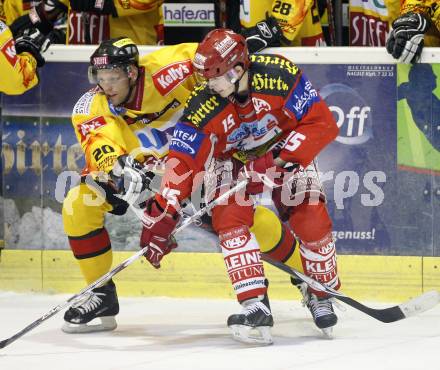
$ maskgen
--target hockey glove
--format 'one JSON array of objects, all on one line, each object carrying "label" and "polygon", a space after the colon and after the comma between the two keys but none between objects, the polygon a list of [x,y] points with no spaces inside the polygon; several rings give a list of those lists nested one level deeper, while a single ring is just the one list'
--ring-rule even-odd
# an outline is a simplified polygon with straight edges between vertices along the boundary
[{"label": "hockey glove", "polygon": [[25,30],[30,29],[37,28],[42,34],[47,35],[53,28],[53,23],[63,14],[67,13],[68,9],[64,4],[57,0],[45,0],[40,2],[34,7],[30,8],[29,14],[26,14],[16,19],[10,26],[11,31],[15,37],[20,36]]},{"label": "hockey glove", "polygon": [[146,259],[156,268],[160,268],[160,263],[163,257],[177,247],[177,242],[171,235],[179,220],[179,214],[172,215],[163,210],[155,199],[149,199],[147,203],[142,221],[143,223],[143,227],[140,240],[140,247],[150,246],[145,254]]},{"label": "hockey glove", "polygon": [[118,157],[110,173],[110,177],[118,194],[114,195],[132,205],[136,205],[142,208],[143,203],[152,196],[152,191],[151,184],[154,177],[154,173],[148,171],[148,169],[132,157],[125,154]]},{"label": "hockey glove", "polygon": [[420,58],[424,44],[424,35],[430,26],[430,22],[421,14],[409,12],[398,17],[392,24],[393,28],[386,43],[386,49],[393,57],[403,63],[416,63]]},{"label": "hockey glove", "polygon": [[51,42],[50,41],[49,37],[44,36],[39,30],[35,28],[36,29],[29,29],[25,30],[23,34],[15,40],[15,45],[17,54],[25,52],[29,53],[36,59],[38,67],[42,67],[45,63],[45,61],[41,53],[47,50]]},{"label": "hockey glove", "polygon": [[267,152],[265,155],[247,163],[243,168],[239,177],[243,177],[248,180],[248,184],[246,190],[248,194],[258,194],[268,189],[273,189],[283,185],[284,178],[286,173],[293,173],[294,169],[288,169],[280,167],[275,164],[272,152]]},{"label": "hockey glove", "polygon": [[270,47],[280,46],[281,42],[284,38],[282,31],[276,19],[272,16],[268,16],[265,20],[259,22],[253,27],[247,28],[243,28],[241,34],[245,37],[248,48],[250,53],[254,53],[259,51],[265,48]]},{"label": "hockey glove", "polygon": [[104,15],[112,15],[113,17],[117,17],[117,13],[113,0],[69,0],[72,10],[79,12],[92,12]]}]

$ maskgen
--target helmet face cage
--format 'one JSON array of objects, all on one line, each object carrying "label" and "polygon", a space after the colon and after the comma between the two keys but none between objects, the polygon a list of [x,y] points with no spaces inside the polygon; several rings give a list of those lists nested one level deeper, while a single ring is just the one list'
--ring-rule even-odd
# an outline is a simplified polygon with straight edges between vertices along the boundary
[{"label": "helmet face cage", "polygon": [[206,79],[217,77],[225,74],[237,65],[242,65],[246,71],[249,65],[249,56],[247,46],[244,37],[230,30],[224,29],[217,29],[208,33],[202,42],[198,46],[193,62],[194,70],[200,75]]},{"label": "helmet face cage", "polygon": [[137,47],[131,39],[124,37],[120,37],[118,38],[112,39],[102,42],[90,58],[90,65],[88,69],[88,78],[90,83],[97,84],[97,74],[98,70],[107,69],[121,68],[128,74],[130,64],[138,66],[139,54]]}]

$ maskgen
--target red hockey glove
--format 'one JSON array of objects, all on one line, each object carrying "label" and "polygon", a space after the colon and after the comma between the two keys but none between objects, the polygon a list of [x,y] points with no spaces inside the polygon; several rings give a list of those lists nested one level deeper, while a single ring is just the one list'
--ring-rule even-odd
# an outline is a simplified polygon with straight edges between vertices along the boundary
[{"label": "red hockey glove", "polygon": [[248,180],[248,184],[246,190],[248,194],[258,194],[263,192],[264,190],[271,189],[281,186],[283,183],[284,174],[288,171],[285,169],[280,167],[275,164],[272,152],[265,153],[265,155],[247,163],[242,170],[242,175]]},{"label": "red hockey glove", "polygon": [[150,246],[145,254],[146,259],[156,268],[160,268],[160,262],[165,255],[171,252],[171,250],[177,247],[177,243],[171,235],[179,219],[178,214],[172,215],[164,211],[160,206],[154,198],[147,201],[143,219],[142,218],[143,226],[140,241],[140,247]]}]

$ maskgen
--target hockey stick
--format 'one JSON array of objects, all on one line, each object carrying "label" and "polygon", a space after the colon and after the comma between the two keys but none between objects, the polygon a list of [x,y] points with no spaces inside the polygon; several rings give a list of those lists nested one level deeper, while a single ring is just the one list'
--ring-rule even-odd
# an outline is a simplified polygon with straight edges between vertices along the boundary
[{"label": "hockey stick", "polygon": [[311,278],[288,266],[281,262],[274,260],[266,255],[261,253],[262,260],[280,269],[289,274],[293,277],[301,280],[316,291],[324,292],[330,296],[335,298],[360,311],[384,323],[389,323],[397,321],[416,315],[432,308],[440,302],[440,292],[432,290],[405,302],[395,306],[382,309],[375,309],[367,306]]},{"label": "hockey stick", "polygon": [[[95,288],[100,286],[145,254],[148,250],[148,246],[146,246],[101,277],[78,293],[74,295],[66,301],[53,308],[45,314],[12,336],[4,340],[0,341],[0,350],[18,339],[38,326],[42,323],[73,303],[81,299]],[[235,186],[221,195],[210,203],[183,221],[174,231],[171,235],[174,235],[188,226],[194,221],[206,213],[220,203],[228,199],[232,195],[245,187],[248,181],[241,181]],[[139,211],[135,213],[139,215]]]}]

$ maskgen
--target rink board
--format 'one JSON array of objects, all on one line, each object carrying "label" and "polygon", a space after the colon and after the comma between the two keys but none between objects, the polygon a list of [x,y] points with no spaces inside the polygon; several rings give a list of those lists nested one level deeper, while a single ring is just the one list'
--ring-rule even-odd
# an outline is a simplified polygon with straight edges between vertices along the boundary
[{"label": "rink board", "polygon": [[[224,298],[233,298],[234,294],[227,277],[222,256],[218,253],[173,253],[165,259],[160,270],[156,270],[143,260],[139,260],[118,274],[115,279],[118,286],[118,293],[122,296],[150,296]],[[337,258],[344,292],[359,299],[377,301],[403,301],[431,289],[440,289],[440,257],[358,256],[342,255]],[[0,266],[0,290],[17,291],[24,292],[29,291],[51,293],[76,293],[85,286],[78,267],[69,251],[6,250],[2,252]],[[270,282],[270,295],[275,299],[300,299],[299,294],[291,287],[288,276],[270,266],[264,265]],[[114,252],[114,266],[130,256],[133,252]]]}]

